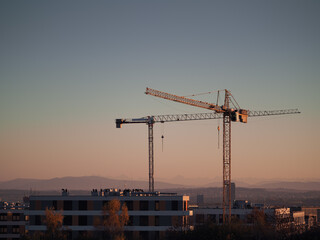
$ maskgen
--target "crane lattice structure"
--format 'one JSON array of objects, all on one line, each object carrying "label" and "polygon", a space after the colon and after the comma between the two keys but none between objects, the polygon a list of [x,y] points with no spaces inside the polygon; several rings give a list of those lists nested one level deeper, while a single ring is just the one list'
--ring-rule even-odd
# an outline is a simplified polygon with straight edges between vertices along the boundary
[{"label": "crane lattice structure", "polygon": [[[247,123],[247,117],[267,116],[274,115],[292,114],[301,113],[296,109],[269,111],[252,111],[241,109],[229,90],[224,89],[225,94],[224,103],[221,107],[217,104],[210,103],[188,98],[167,93],[156,90],[150,88],[146,88],[146,94],[165,99],[178,102],[197,107],[208,109],[214,111],[213,118],[208,118],[210,114],[197,115],[195,119],[192,113],[189,120],[193,120],[223,118],[223,204],[223,223],[225,223],[226,217],[226,205],[227,191],[228,193],[228,222],[231,223],[231,151],[231,122],[238,122]],[[153,142],[152,145],[152,150],[150,153],[150,131],[149,129],[149,171],[152,170],[152,175],[149,174],[149,185],[150,183],[150,177],[152,177],[152,191],[153,189],[153,168],[154,164],[153,151]],[[178,118],[177,115],[167,115],[161,122],[163,122],[167,119],[177,119],[171,121],[180,121],[181,115]],[[153,119],[152,121],[157,118],[153,117],[148,119]],[[150,169],[150,164],[152,164],[152,169]],[[150,124],[148,122],[149,128],[150,129]],[[187,118],[181,118],[187,120]],[[150,184],[149,189],[150,191]]]},{"label": "crane lattice structure", "polygon": [[[154,193],[154,152],[153,148],[154,144],[153,137],[153,127],[155,123],[175,122],[180,121],[206,120],[215,119],[223,119],[223,113],[210,112],[208,113],[181,114],[159,115],[136,118],[120,119],[116,119],[116,127],[121,128],[123,124],[133,124],[142,123],[148,125],[148,148],[149,156],[148,154],[149,162],[149,191]],[[289,109],[287,110],[260,111],[248,111],[248,117],[269,116],[273,115],[294,114],[300,112],[296,109]]]},{"label": "crane lattice structure", "polygon": [[140,118],[120,119],[116,119],[116,128],[121,128],[122,124],[130,124],[143,123],[148,125],[148,148],[149,156],[148,154],[149,160],[149,192],[154,192],[154,150],[153,131],[153,127],[155,123],[159,123],[179,121],[202,120],[215,119],[222,118],[222,114],[212,113],[201,113],[197,114],[183,114],[165,115],[149,116]]}]

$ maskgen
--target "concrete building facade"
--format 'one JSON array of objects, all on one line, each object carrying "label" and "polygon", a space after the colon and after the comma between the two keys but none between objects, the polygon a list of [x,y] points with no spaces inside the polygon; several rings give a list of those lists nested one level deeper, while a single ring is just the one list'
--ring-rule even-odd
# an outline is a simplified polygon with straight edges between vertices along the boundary
[{"label": "concrete building facade", "polygon": [[128,191],[130,190],[122,191],[115,189],[107,189],[98,191],[94,189],[90,196],[72,196],[64,189],[62,196],[30,196],[30,209],[26,212],[29,216],[29,222],[28,230],[30,234],[40,231],[44,232],[46,229],[44,222],[46,208],[53,208],[60,212],[64,218],[63,227],[68,233],[70,239],[74,239],[78,238],[82,235],[88,235],[93,234],[100,229],[96,224],[103,215],[103,206],[113,199],[118,199],[121,204],[126,204],[128,209],[129,221],[128,225],[124,228],[127,239],[162,239],[165,235],[166,231],[172,228],[179,227],[187,227],[189,223],[189,218],[193,213],[188,208],[189,197],[166,193],[148,193],[138,190]]},{"label": "concrete building facade", "polygon": [[24,234],[25,236],[26,229],[26,225],[28,221],[28,217],[25,214],[25,207],[21,205],[16,205],[12,206],[8,205],[3,202],[0,205],[1,205],[0,210],[0,240],[2,239],[11,240],[15,240],[20,239]]}]

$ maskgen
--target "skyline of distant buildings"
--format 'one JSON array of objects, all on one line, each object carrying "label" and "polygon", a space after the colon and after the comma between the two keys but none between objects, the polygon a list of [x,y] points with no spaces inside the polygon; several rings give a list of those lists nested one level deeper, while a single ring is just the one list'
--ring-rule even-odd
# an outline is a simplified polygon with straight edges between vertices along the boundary
[{"label": "skyline of distant buildings", "polygon": [[[143,190],[135,189],[128,190],[110,189],[92,190],[90,195],[71,195],[67,189],[62,189],[61,195],[32,195],[24,199],[25,203],[14,203],[0,202],[0,239],[14,240],[19,239],[25,234],[32,235],[37,232],[46,232],[45,217],[45,209],[52,208],[63,215],[63,228],[67,231],[68,239],[76,239],[82,236],[93,236],[96,231],[100,231],[96,224],[103,215],[102,207],[113,199],[118,199],[121,204],[126,204],[128,209],[129,221],[124,230],[126,235],[127,239],[164,239],[167,231],[173,228],[177,228],[181,230],[191,230],[209,221],[218,225],[223,223],[223,213],[221,207],[209,207],[206,203],[205,195],[197,195],[197,205],[191,204],[189,196],[172,193],[150,192],[144,192]],[[251,224],[252,218],[256,211],[262,211],[265,215],[267,220],[274,228],[286,229],[292,231],[302,232],[311,227],[320,225],[320,206],[316,207],[272,207],[257,203],[253,204],[247,200],[237,200],[235,193],[235,184],[233,184],[232,192],[233,204],[231,215],[233,220],[241,221],[247,224]]]}]

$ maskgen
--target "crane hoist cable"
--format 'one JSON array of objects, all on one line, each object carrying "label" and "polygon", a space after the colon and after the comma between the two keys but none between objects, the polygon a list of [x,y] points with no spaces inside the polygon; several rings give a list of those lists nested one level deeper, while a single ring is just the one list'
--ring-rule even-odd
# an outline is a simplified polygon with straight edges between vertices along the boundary
[{"label": "crane hoist cable", "polygon": [[164,145],[164,122],[162,122],[161,127],[161,133],[162,147],[162,151],[163,153]]},{"label": "crane hoist cable", "polygon": [[218,92],[217,89],[216,91],[212,91],[208,92],[199,93],[188,95],[182,96],[185,97],[200,96],[201,95],[212,94]]},{"label": "crane hoist cable", "polygon": [[219,123],[217,127],[218,133],[218,150],[219,148],[220,134],[220,125]]}]

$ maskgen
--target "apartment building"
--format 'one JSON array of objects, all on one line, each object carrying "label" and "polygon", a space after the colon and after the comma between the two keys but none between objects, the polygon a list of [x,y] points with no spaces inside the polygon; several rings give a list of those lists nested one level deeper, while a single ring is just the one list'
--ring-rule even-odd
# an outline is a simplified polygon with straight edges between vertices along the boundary
[{"label": "apartment building", "polygon": [[[260,212],[264,214],[266,218],[265,219],[270,226],[273,226],[275,230],[282,230],[295,231],[302,232],[305,226],[304,216],[304,212],[300,211],[290,211],[290,208],[252,208],[243,207],[241,208],[235,208],[231,209],[231,216],[233,220],[237,220],[245,224],[250,225],[254,223],[254,215]],[[196,227],[205,224],[209,222],[216,224],[223,224],[223,209],[219,208],[198,208],[194,207],[193,210],[193,216],[191,219],[192,224]],[[247,201],[243,201],[237,204],[241,206],[247,206],[241,204]]]},{"label": "apartment building", "polygon": [[21,238],[25,233],[25,229],[28,219],[25,215],[25,206],[19,204],[15,204],[13,205],[9,203],[5,202],[0,202],[0,240],[2,239],[11,240],[16,240]]},{"label": "apartment building", "polygon": [[127,239],[161,239],[165,237],[166,232],[172,228],[178,227],[181,229],[188,227],[189,219],[193,212],[188,209],[189,196],[183,196],[171,193],[164,193],[156,192],[148,193],[138,189],[130,190],[105,189],[99,191],[93,190],[89,196],[74,195],[70,195],[67,190],[62,190],[62,195],[54,196],[30,196],[30,208],[26,213],[29,217],[29,224],[27,228],[31,235],[38,231],[43,232],[47,229],[44,222],[46,208],[53,208],[60,212],[63,216],[63,227],[68,233],[70,239],[74,239],[78,238],[82,235],[92,235],[101,229],[96,224],[103,216],[103,206],[113,199],[118,199],[121,204],[126,204],[128,209],[129,221],[128,225],[124,228]]}]

